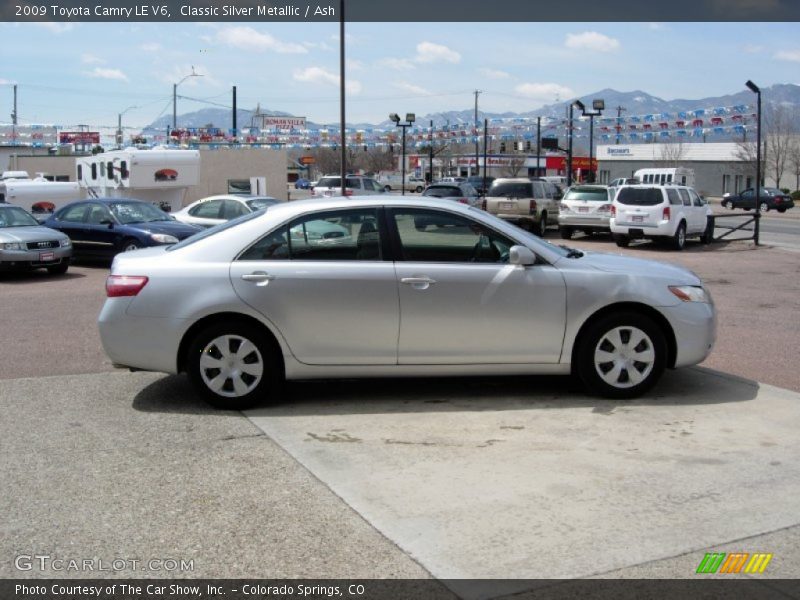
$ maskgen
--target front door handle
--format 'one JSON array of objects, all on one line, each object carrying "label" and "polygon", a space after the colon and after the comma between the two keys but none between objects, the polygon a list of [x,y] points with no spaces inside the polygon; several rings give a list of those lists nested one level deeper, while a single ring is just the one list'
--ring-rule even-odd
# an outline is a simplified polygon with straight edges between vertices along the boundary
[{"label": "front door handle", "polygon": [[436,283],[436,281],[426,276],[418,276],[412,277],[401,278],[400,282],[404,284],[411,285],[415,289],[425,290],[431,285]]},{"label": "front door handle", "polygon": [[267,285],[270,281],[275,279],[275,276],[267,273],[263,271],[258,271],[251,273],[242,275],[240,279],[251,282],[255,282],[257,286],[262,287]]}]

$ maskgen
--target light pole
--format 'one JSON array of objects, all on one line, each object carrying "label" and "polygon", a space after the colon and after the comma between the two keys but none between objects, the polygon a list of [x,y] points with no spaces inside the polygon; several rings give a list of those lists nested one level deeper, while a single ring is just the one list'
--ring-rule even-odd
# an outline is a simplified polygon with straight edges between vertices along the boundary
[{"label": "light pole", "polygon": [[121,124],[122,120],[122,116],[130,110],[135,109],[140,107],[136,106],[130,106],[118,114],[118,127],[116,135],[117,148],[120,149],[122,148],[123,138],[122,126]]},{"label": "light pole", "polygon": [[415,120],[415,113],[406,113],[405,122],[401,122],[399,115],[396,113],[391,113],[388,118],[395,123],[396,127],[400,127],[402,130],[402,146],[401,189],[401,195],[405,195],[405,190],[406,178],[405,174],[406,170],[406,129],[412,125]]},{"label": "light pole", "polygon": [[202,75],[195,73],[193,65],[192,68],[192,72],[188,75],[184,77],[178,82],[173,85],[173,119],[172,128],[174,131],[177,127],[177,87],[186,80],[192,77],[202,77]]},{"label": "light pole", "polygon": [[582,112],[585,111],[585,105],[580,100],[576,100],[569,104],[569,119],[568,126],[569,130],[568,134],[568,151],[567,174],[567,187],[572,186],[573,158],[573,115],[574,108],[579,108]]},{"label": "light pole", "polygon": [[761,114],[762,110],[761,91],[757,85],[750,80],[748,80],[745,85],[753,92],[757,95],[757,150],[756,165],[757,169],[756,178],[755,207],[754,205],[754,241],[755,245],[759,245],[760,200],[761,176]]},{"label": "light pole", "polygon": [[587,112],[584,107],[582,111],[583,116],[590,116],[589,151],[589,183],[595,183],[595,174],[593,162],[593,120],[595,116],[600,116],[605,108],[603,99],[594,99],[592,104],[593,112]]}]

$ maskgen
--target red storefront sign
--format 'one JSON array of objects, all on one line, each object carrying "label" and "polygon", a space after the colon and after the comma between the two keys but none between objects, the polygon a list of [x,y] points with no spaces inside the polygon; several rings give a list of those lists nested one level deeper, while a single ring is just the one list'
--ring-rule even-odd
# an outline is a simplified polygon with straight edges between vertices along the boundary
[{"label": "red storefront sign", "polygon": [[[567,157],[556,157],[550,156],[546,158],[546,168],[549,170],[566,171],[567,167]],[[573,170],[581,169],[582,170],[590,170],[590,162],[588,157],[583,157],[573,156],[572,163]],[[597,171],[597,159],[593,158],[591,164],[593,168],[591,170]]]}]

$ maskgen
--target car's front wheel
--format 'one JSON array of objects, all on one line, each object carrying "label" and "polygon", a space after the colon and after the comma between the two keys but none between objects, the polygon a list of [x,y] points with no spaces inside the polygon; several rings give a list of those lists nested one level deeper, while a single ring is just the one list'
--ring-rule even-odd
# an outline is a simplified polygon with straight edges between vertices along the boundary
[{"label": "car's front wheel", "polygon": [[569,227],[566,227],[562,226],[559,228],[559,232],[562,239],[564,239],[568,240],[572,238],[573,233],[573,229]]},{"label": "car's front wheel", "polygon": [[120,247],[122,252],[127,252],[136,250],[142,248],[141,243],[134,239],[130,238],[123,241]]},{"label": "car's front wheel", "polygon": [[421,186],[417,186],[414,191],[417,193],[421,193],[423,192],[423,188]]},{"label": "car's front wheel", "polygon": [[48,267],[47,268],[48,273],[52,275],[61,275],[66,273],[68,269],[69,265],[69,259],[62,259],[60,264]]},{"label": "car's front wheel", "polygon": [[613,238],[617,246],[624,248],[629,246],[631,240],[629,236],[621,234],[613,234]]},{"label": "car's front wheel", "polygon": [[686,237],[686,227],[685,223],[681,222],[675,232],[671,239],[671,243],[672,247],[676,250],[683,250],[685,245]]},{"label": "car's front wheel", "polygon": [[542,212],[538,221],[534,223],[533,233],[542,238],[544,238],[546,233],[547,227],[547,212]]},{"label": "car's front wheel", "polygon": [[620,312],[606,316],[591,324],[583,334],[577,352],[575,370],[589,392],[610,398],[625,399],[639,396],[654,386],[665,370],[667,349],[665,337],[659,326],[647,316],[635,313]]},{"label": "car's front wheel", "polygon": [[715,223],[714,217],[708,216],[707,221],[706,228],[700,239],[703,244],[710,244],[713,240],[714,237]]},{"label": "car's front wheel", "polygon": [[769,204],[765,202],[761,202],[759,205],[759,209],[761,213],[765,213],[769,211],[770,209]]},{"label": "car's front wheel", "polygon": [[263,333],[252,327],[239,323],[220,323],[207,328],[198,334],[190,346],[187,364],[189,376],[193,384],[209,403],[217,408],[231,410],[242,410],[272,399],[276,396],[283,378],[280,362],[274,347]]}]

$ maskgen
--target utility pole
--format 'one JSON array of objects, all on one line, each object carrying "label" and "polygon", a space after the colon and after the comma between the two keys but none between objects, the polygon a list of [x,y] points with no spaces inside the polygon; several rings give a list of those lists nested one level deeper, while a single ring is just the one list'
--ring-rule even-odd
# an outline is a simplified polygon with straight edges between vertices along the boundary
[{"label": "utility pole", "polygon": [[237,124],[237,87],[233,85],[232,90],[232,125],[233,135],[234,139],[238,139]]},{"label": "utility pole", "polygon": [[429,179],[428,183],[429,185],[433,183],[433,160],[434,156],[433,147],[433,121],[431,118],[430,122],[429,145]]},{"label": "utility pole", "polygon": [[479,151],[478,120],[478,97],[481,92],[480,90],[474,90],[475,98],[475,105],[474,122],[473,129],[475,133],[475,168],[477,173],[480,173],[478,166],[479,155]]},{"label": "utility pole", "polygon": [[621,115],[622,111],[627,111],[626,107],[619,106],[616,107],[617,113],[617,118],[616,129],[615,144],[619,144],[619,139],[621,127],[620,123]]},{"label": "utility pole", "polygon": [[16,131],[17,121],[17,86],[15,83],[13,86],[13,110],[11,114],[12,122],[12,141],[15,146],[17,143]]}]

